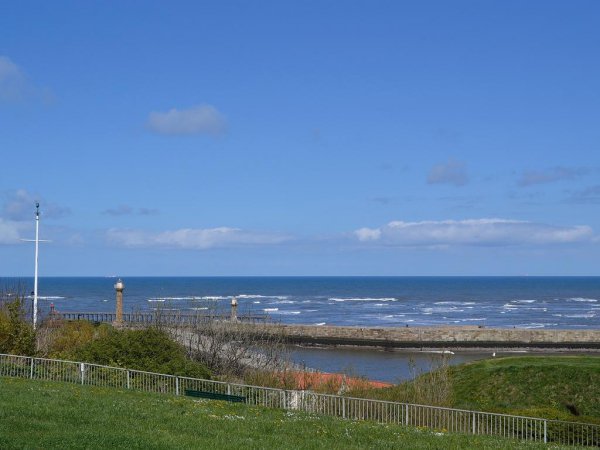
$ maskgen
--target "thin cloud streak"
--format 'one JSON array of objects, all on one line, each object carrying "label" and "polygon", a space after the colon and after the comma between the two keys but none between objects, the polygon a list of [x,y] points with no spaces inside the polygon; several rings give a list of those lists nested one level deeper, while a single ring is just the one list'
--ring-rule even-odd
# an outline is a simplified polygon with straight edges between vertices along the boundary
[{"label": "thin cloud streak", "polygon": [[178,249],[187,249],[204,250],[214,248],[245,246],[275,245],[290,240],[289,236],[273,233],[256,232],[243,230],[238,228],[222,227],[199,229],[188,228],[155,232],[141,230],[121,229],[109,229],[106,234],[106,238],[110,243],[133,248],[141,248],[156,247]]},{"label": "thin cloud streak", "polygon": [[592,228],[586,225],[568,227],[534,223],[532,222],[492,218],[481,219],[409,222],[393,221],[379,228],[362,228],[354,231],[354,236],[359,242],[384,246],[497,246],[563,244],[594,241],[595,237]]},{"label": "thin cloud streak", "polygon": [[159,210],[151,208],[147,208],[143,207],[137,209],[129,205],[120,205],[115,208],[111,208],[107,209],[102,212],[103,215],[107,215],[115,217],[137,215],[142,216],[159,215]]},{"label": "thin cloud streak", "polygon": [[555,167],[546,170],[526,171],[523,173],[518,181],[518,186],[525,187],[540,184],[552,183],[564,180],[573,180],[589,173],[589,169],[583,168]]},{"label": "thin cloud streak", "polygon": [[600,204],[600,185],[593,185],[595,186],[590,186],[582,190],[577,191],[572,194],[566,201],[567,203],[582,204]]}]

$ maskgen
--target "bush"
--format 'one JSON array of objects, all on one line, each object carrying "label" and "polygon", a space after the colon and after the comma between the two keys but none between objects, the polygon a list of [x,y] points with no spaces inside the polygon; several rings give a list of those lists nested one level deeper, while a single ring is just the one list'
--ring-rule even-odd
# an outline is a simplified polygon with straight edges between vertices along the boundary
[{"label": "bush", "polygon": [[187,358],[184,348],[170,338],[166,332],[153,328],[138,330],[126,330],[108,329],[106,333],[70,352],[69,357],[76,360],[104,365],[122,367],[137,370],[200,378],[210,378],[210,373],[206,367]]},{"label": "bush", "polygon": [[34,354],[36,347],[35,332],[31,324],[27,322],[22,298],[18,295],[14,300],[4,303],[0,309],[0,353],[6,353],[29,356]]},{"label": "bush", "polygon": [[68,321],[66,322],[54,320],[45,322],[40,328],[38,334],[38,354],[52,358],[63,359],[69,359],[80,348],[99,338],[108,334],[110,330],[110,326],[103,324],[98,326],[88,321]]}]

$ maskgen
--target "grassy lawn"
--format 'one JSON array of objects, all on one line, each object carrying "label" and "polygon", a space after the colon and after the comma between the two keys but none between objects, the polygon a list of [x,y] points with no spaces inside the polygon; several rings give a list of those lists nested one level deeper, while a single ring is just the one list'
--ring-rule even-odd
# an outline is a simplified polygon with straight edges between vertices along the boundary
[{"label": "grassy lawn", "polygon": [[479,449],[548,448],[542,445],[526,444],[498,438],[440,433],[388,425],[349,421],[300,413],[203,400],[197,401],[186,398],[155,394],[144,394],[121,390],[7,378],[0,378],[0,449],[49,448],[141,448],[145,449],[182,448],[227,448],[260,449],[264,448],[337,449],[367,448],[454,449],[475,448]]}]

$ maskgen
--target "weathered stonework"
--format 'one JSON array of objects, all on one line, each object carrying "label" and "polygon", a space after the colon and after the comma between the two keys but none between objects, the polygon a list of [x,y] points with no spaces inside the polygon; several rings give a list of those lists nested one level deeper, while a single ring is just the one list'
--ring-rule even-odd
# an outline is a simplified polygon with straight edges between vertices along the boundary
[{"label": "weathered stonework", "polygon": [[278,329],[283,331],[288,341],[302,343],[349,345],[363,345],[393,347],[535,347],[562,348],[600,348],[600,330],[568,330],[484,328],[464,326],[394,328],[390,327],[382,328],[362,327],[326,326],[294,325],[279,325]]}]

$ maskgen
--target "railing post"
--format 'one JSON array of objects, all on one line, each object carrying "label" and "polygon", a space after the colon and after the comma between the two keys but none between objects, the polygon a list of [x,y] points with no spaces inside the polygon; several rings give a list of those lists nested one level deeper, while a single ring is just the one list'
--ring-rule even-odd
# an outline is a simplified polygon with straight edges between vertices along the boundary
[{"label": "railing post", "polygon": [[283,390],[281,392],[281,405],[282,409],[287,409],[286,406],[286,392],[287,391]]},{"label": "railing post", "polygon": [[544,420],[544,443],[547,443],[547,420]]},{"label": "railing post", "polygon": [[130,371],[128,370],[126,371],[127,377],[127,389],[128,389],[132,388],[130,386]]},{"label": "railing post", "polygon": [[472,434],[476,434],[476,414],[474,411],[472,414]]},{"label": "railing post", "polygon": [[409,425],[409,404],[406,404],[405,407],[405,425]]},{"label": "railing post", "polygon": [[227,385],[227,395],[231,395],[231,386],[229,382]]},{"label": "railing post", "polygon": [[81,379],[81,383],[83,386],[85,379],[85,363],[81,363],[80,365]]},{"label": "railing post", "polygon": [[177,376],[175,377],[176,385],[176,394],[177,396],[181,395],[179,393],[179,377]]},{"label": "railing post", "polygon": [[32,356],[30,364],[30,379],[33,379],[34,375],[34,359]]},{"label": "railing post", "polygon": [[345,403],[345,399],[346,398],[342,397],[342,418],[346,419],[346,412]]}]

